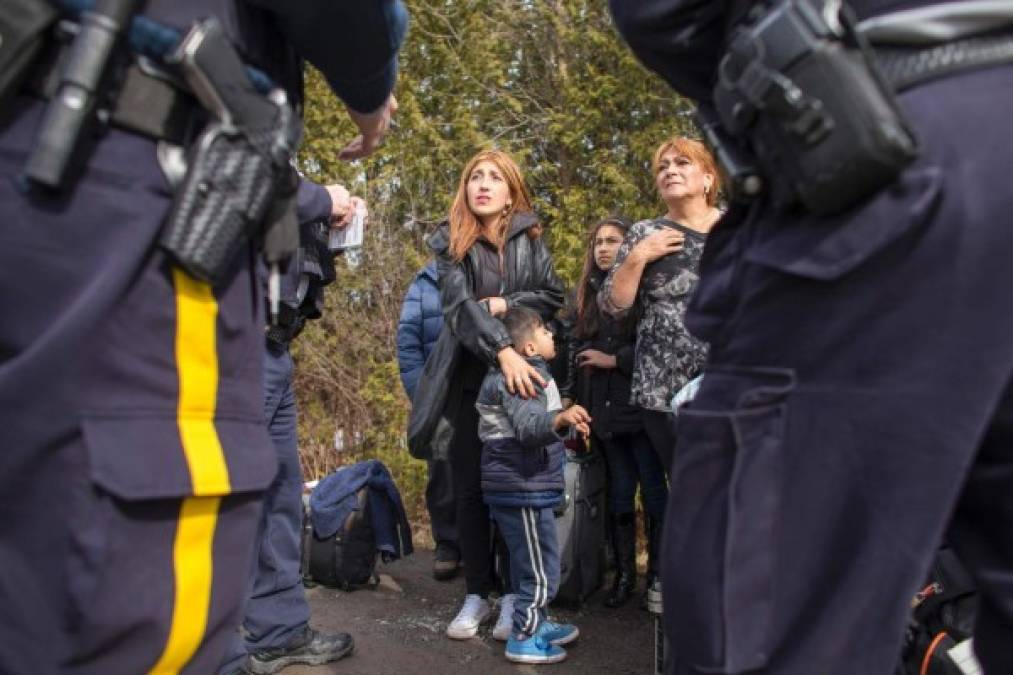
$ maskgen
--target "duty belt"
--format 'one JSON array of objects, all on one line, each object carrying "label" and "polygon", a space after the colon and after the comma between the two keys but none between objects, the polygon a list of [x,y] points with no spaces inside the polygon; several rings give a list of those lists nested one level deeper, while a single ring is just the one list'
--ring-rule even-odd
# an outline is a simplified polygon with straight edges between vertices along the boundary
[{"label": "duty belt", "polygon": [[1013,28],[1006,33],[959,39],[928,47],[908,47],[889,45],[873,45],[877,63],[883,74],[898,92],[929,81],[979,68],[1013,63]]},{"label": "duty belt", "polygon": [[[140,56],[128,67],[109,107],[108,123],[112,126],[156,140],[164,140],[174,145],[185,146],[202,127],[207,118],[207,112],[187,90],[184,83],[172,77],[146,57]],[[46,56],[33,71],[25,86],[29,94],[48,100],[55,94],[62,60],[70,51],[63,45],[54,45]]]},{"label": "duty belt", "polygon": [[898,11],[866,19],[856,27],[875,49],[876,59],[883,74],[898,91],[935,79],[979,68],[1013,63],[1013,4],[1006,0],[964,0]]},{"label": "duty belt", "polygon": [[[184,147],[208,120],[207,111],[194,97],[183,80],[165,69],[159,62],[181,41],[183,32],[144,16],[133,16],[127,35],[129,48],[134,57],[117,86],[108,107],[108,123],[123,130]],[[42,56],[32,68],[24,87],[27,93],[48,100],[56,93],[63,61],[70,53],[70,45],[78,31],[80,16],[94,6],[94,0],[59,0],[58,4],[68,18],[61,20],[54,31],[56,39],[47,46]],[[247,73],[256,89],[266,95],[274,85],[266,74],[255,68],[247,66]]]}]

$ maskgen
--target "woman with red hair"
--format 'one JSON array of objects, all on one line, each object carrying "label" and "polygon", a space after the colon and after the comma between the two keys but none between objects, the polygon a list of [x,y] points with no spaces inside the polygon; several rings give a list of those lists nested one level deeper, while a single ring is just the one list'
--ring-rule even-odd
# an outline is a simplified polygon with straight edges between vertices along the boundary
[{"label": "woman with red hair", "polygon": [[[510,308],[520,305],[537,311],[546,322],[563,306],[563,285],[556,274],[519,167],[506,151],[488,150],[476,154],[464,167],[448,221],[440,225],[427,243],[436,255],[445,327],[460,345],[449,367],[429,369],[450,392],[442,415],[454,427],[449,447],[457,505],[458,533],[468,592],[463,607],[446,631],[449,637],[461,639],[471,638],[492,613],[487,598],[492,587],[491,528],[488,509],[483,501],[480,483],[481,442],[478,437],[478,415],[475,405],[484,375],[491,366],[502,370],[509,390],[531,398],[546,381],[512,346],[511,339],[499,318]],[[493,636],[506,641],[511,629],[512,595],[505,594]]]}]

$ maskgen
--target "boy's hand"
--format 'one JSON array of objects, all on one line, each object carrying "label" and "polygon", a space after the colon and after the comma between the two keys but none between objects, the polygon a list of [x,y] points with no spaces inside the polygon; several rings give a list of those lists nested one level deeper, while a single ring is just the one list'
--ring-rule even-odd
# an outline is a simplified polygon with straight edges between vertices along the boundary
[{"label": "boy's hand", "polygon": [[553,422],[553,427],[556,431],[564,427],[572,426],[586,439],[590,433],[589,423],[593,420],[586,410],[580,405],[574,405],[567,409],[557,414]]}]

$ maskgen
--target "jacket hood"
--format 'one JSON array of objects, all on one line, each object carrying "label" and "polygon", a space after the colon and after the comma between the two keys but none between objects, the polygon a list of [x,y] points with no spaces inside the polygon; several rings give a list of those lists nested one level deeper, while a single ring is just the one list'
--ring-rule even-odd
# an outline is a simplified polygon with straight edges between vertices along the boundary
[{"label": "jacket hood", "polygon": [[539,220],[537,216],[534,212],[521,212],[513,215],[510,227],[508,232],[507,239],[511,239],[520,233],[538,224]]},{"label": "jacket hood", "polygon": [[[432,251],[437,254],[442,254],[450,247],[449,220],[444,220],[427,239],[427,244]],[[537,215],[533,212],[522,212],[513,214],[507,236],[508,241],[523,232],[539,223]]]}]

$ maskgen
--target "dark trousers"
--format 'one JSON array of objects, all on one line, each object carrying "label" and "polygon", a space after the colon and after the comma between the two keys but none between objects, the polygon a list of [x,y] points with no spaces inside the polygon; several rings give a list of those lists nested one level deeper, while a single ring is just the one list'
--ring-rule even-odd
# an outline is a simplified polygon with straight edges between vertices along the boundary
[{"label": "dark trousers", "polygon": [[245,640],[237,635],[231,651],[219,672],[226,674],[236,671],[250,651],[285,645],[307,626],[310,614],[300,573],[301,532],[303,515],[302,494],[303,484],[298,454],[296,405],[293,388],[293,363],[288,350],[268,341],[264,362],[265,419],[278,456],[279,470],[265,497],[254,569],[250,581],[250,593],[242,625],[245,632]]},{"label": "dark trousers", "polygon": [[642,409],[641,413],[644,429],[657,456],[667,475],[671,470],[676,441],[676,437],[674,429],[674,418],[672,412]]},{"label": "dark trousers", "polygon": [[433,459],[428,461],[428,477],[425,494],[426,504],[430,519],[433,538],[436,545],[446,545],[459,549],[456,523],[457,519],[457,507],[453,487],[453,473],[450,459]]},{"label": "dark trousers", "polygon": [[486,596],[493,587],[493,569],[491,560],[492,532],[489,510],[482,498],[481,483],[481,442],[478,437],[478,413],[475,407],[477,391],[465,389],[461,396],[461,402],[455,418],[454,436],[451,442],[450,451],[456,509],[458,538],[465,574],[467,593]]},{"label": "dark trousers", "polygon": [[515,634],[533,635],[546,617],[545,607],[555,598],[560,578],[560,561],[554,512],[552,508],[523,508],[490,506],[490,511],[502,535],[509,553],[510,563],[511,587],[516,596],[513,617],[513,630]]},{"label": "dark trousers", "polygon": [[192,675],[214,672],[239,620],[246,580],[235,571],[248,569],[262,495],[274,470],[269,440],[260,420],[261,363],[248,357],[262,345],[263,319],[249,249],[236,256],[233,274],[211,289],[176,270],[157,244],[172,192],[158,166],[154,142],[110,127],[96,141],[65,191],[24,190],[21,178],[45,108],[41,100],[15,96],[5,101],[0,137],[0,367],[0,671],[6,675],[145,673],[154,670]]},{"label": "dark trousers", "polygon": [[639,431],[631,434],[610,434],[608,439],[596,438],[603,451],[609,470],[609,488],[610,510],[613,515],[633,514],[635,508],[635,494],[639,483],[645,512],[659,522],[663,519],[668,493],[665,470],[645,432]]},{"label": "dark trousers", "polygon": [[888,188],[834,218],[735,208],[709,236],[700,282],[686,323],[711,345],[710,361],[697,399],[679,414],[679,435],[664,537],[664,619],[674,654],[669,673],[887,674],[894,671],[914,594],[920,589],[944,533],[975,576],[982,598],[974,645],[987,675],[1013,673],[1013,320],[1012,193],[1007,187],[1012,136],[1007,115],[1013,103],[1013,67],[995,67],[928,83],[900,95],[901,104],[922,144],[919,158]]}]

